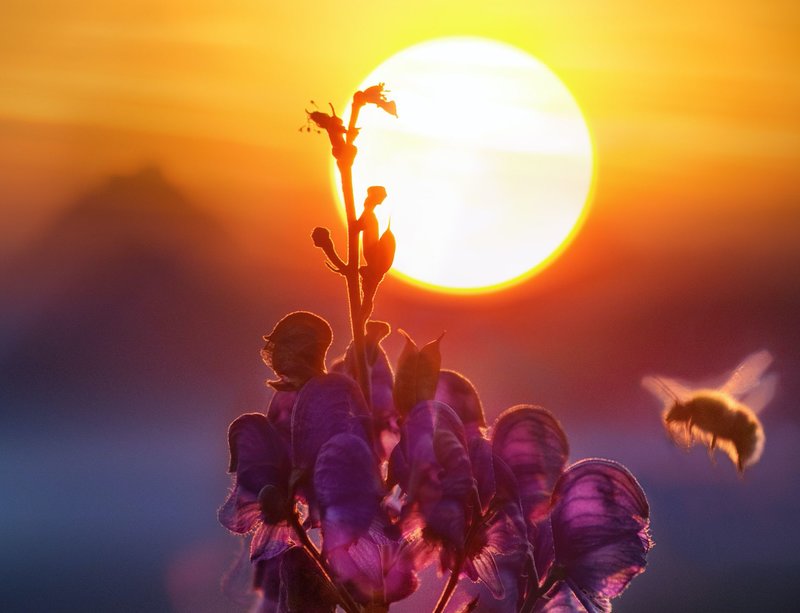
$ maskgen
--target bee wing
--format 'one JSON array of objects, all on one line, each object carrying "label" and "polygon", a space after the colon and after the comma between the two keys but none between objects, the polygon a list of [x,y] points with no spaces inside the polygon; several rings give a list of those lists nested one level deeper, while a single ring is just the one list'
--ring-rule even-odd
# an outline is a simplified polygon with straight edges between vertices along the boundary
[{"label": "bee wing", "polygon": [[687,400],[691,395],[691,389],[684,384],[674,379],[649,375],[642,378],[642,386],[666,404],[671,404],[675,402]]},{"label": "bee wing", "polygon": [[757,414],[773,399],[777,386],[779,377],[776,373],[772,373],[763,377],[759,385],[745,396],[741,402]]},{"label": "bee wing", "polygon": [[772,355],[767,350],[760,350],[746,357],[736,368],[725,383],[721,386],[720,391],[727,393],[739,399],[752,390],[758,385],[762,376],[773,361]]}]

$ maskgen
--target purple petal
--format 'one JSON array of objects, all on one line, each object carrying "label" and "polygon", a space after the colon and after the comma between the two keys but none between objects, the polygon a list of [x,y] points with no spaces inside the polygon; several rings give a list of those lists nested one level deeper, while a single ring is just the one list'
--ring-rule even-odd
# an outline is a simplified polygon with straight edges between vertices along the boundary
[{"label": "purple petal", "polygon": [[235,476],[233,486],[226,499],[218,511],[218,521],[229,530],[238,534],[246,534],[252,530],[261,519],[261,511],[257,499],[257,495],[244,488],[239,488]]},{"label": "purple petal", "polygon": [[570,587],[563,581],[557,584],[555,591],[551,590],[546,597],[543,597],[538,600],[534,608],[534,613],[585,613],[586,610]]},{"label": "purple petal", "polygon": [[292,412],[297,395],[297,391],[276,391],[273,395],[267,410],[266,416],[268,421],[281,435],[288,448],[291,441],[291,426]]},{"label": "purple petal", "polygon": [[502,413],[495,423],[492,437],[494,450],[509,466],[517,479],[521,501],[528,521],[533,524],[547,516],[552,489],[566,463],[569,449],[566,437],[560,425],[550,412],[543,408],[530,405],[517,405]]},{"label": "purple petal", "polygon": [[320,449],[325,443],[337,434],[351,433],[371,443],[371,439],[367,434],[372,431],[366,403],[356,383],[350,378],[344,375],[332,373],[310,379],[298,394],[292,418],[292,457],[294,468],[299,473],[310,477]]},{"label": "purple petal", "polygon": [[416,572],[417,557],[413,546],[403,543],[396,547],[392,547],[389,551],[389,555],[384,554],[384,602],[389,603],[401,600],[409,596],[417,589],[419,584]]},{"label": "purple petal", "polygon": [[544,577],[549,571],[554,561],[555,553],[553,539],[553,534],[550,517],[548,517],[538,522],[529,529],[529,539],[533,543],[535,564],[539,576]]},{"label": "purple petal", "polygon": [[468,379],[459,373],[449,370],[440,370],[434,399],[450,406],[462,421],[468,433],[479,434],[479,428],[485,428],[486,424],[482,405],[476,389]]},{"label": "purple petal", "polygon": [[[533,570],[531,548],[527,538],[527,528],[518,500],[506,500],[497,510],[485,526],[483,536],[485,543],[477,555],[469,553],[471,558],[466,568],[469,577],[480,579],[488,592],[481,595],[481,603],[491,611],[517,611],[518,601]],[[472,593],[481,593],[481,590],[473,590]],[[536,582],[535,575],[532,580]]]},{"label": "purple petal", "polygon": [[633,577],[644,571],[648,552],[652,545],[649,535],[649,505],[639,484],[625,467],[609,460],[591,459],[575,463],[560,478],[553,491],[553,507],[551,517],[555,554],[555,563],[563,568],[577,596],[593,603],[597,609],[603,610],[605,600],[619,595],[627,586]]},{"label": "purple petal", "polygon": [[470,461],[477,486],[479,498],[482,510],[485,511],[495,494],[496,490],[494,463],[494,455],[490,441],[480,436],[477,436],[469,440],[468,447]]},{"label": "purple petal", "polygon": [[451,408],[437,401],[428,401],[419,404],[412,410],[403,426],[402,438],[399,446],[407,462],[409,470],[406,491],[411,509],[418,509],[424,519],[426,536],[443,541],[459,549],[462,545],[474,483],[462,424]]},{"label": "purple petal", "polygon": [[505,590],[495,558],[495,552],[491,550],[483,550],[476,556],[468,560],[465,566],[465,572],[471,579],[482,582],[487,588],[495,599],[503,599],[505,596]]},{"label": "purple petal", "polygon": [[410,476],[410,468],[402,445],[398,444],[394,448],[391,453],[389,459],[388,467],[387,486],[391,488],[398,483],[403,490],[407,490]]},{"label": "purple petal", "polygon": [[296,544],[294,541],[294,532],[285,524],[275,525],[262,524],[255,530],[250,546],[250,558],[252,562],[271,559],[281,554],[288,549]]},{"label": "purple petal", "polygon": [[610,598],[597,594],[590,593],[576,584],[572,579],[568,578],[565,582],[574,596],[580,603],[587,613],[610,613],[612,609]]},{"label": "purple petal", "polygon": [[336,580],[344,584],[357,601],[362,603],[377,602],[387,604],[408,597],[418,586],[415,565],[414,548],[404,541],[394,540],[374,524],[368,532],[349,545],[330,552],[330,562],[336,576]]},{"label": "purple petal", "polygon": [[383,493],[373,453],[361,437],[346,433],[334,436],[322,446],[316,463],[313,480],[321,515],[322,529],[325,551],[351,544],[367,531],[376,516]]}]

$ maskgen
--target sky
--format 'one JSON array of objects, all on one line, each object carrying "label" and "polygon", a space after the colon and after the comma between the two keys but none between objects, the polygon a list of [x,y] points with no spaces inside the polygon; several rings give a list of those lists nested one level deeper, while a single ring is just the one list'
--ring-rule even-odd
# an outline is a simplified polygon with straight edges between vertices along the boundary
[{"label": "sky", "polygon": [[[84,2],[6,0],[0,9],[0,303],[0,452],[10,504],[0,509],[3,584],[0,599],[8,610],[240,611],[220,594],[217,581],[236,549],[213,516],[227,489],[225,425],[243,410],[262,410],[270,395],[262,383],[270,375],[257,358],[261,338],[286,311],[317,309],[335,328],[334,352],[343,350],[348,336],[343,289],[310,245],[309,234],[319,224],[343,234],[331,188],[327,138],[300,132],[310,100],[340,104],[381,61],[412,44],[444,36],[482,36],[518,46],[546,64],[568,86],[584,112],[595,146],[596,179],[590,214],[572,245],[546,271],[511,289],[479,297],[435,294],[390,277],[382,286],[375,313],[423,342],[444,332],[444,365],[466,373],[480,391],[490,420],[513,403],[539,402],[559,415],[572,443],[573,459],[600,454],[623,461],[640,479],[651,500],[655,542],[650,568],[619,601],[618,610],[789,610],[800,534],[793,524],[800,506],[796,490],[798,415],[793,398],[800,394],[799,313],[800,215],[800,7],[794,2],[462,2],[440,1],[306,3],[188,0]],[[782,386],[764,416],[767,444],[764,459],[740,480],[722,458],[713,466],[701,450],[685,455],[665,442],[654,403],[639,386],[641,375],[656,372],[698,381],[722,373],[762,346],[774,353]],[[386,348],[395,359],[402,343],[393,333]]]}]

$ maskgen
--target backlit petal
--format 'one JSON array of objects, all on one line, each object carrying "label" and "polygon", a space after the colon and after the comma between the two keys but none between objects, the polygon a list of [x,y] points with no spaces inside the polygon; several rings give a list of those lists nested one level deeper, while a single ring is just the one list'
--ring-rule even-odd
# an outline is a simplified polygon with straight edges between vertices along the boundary
[{"label": "backlit petal", "polygon": [[532,524],[544,518],[548,513],[552,488],[565,466],[569,450],[566,436],[558,421],[546,409],[530,405],[517,405],[502,413],[495,423],[492,435],[494,452],[501,457],[511,469],[517,479],[520,497],[527,520]]},{"label": "backlit petal", "polygon": [[310,478],[320,448],[336,434],[347,433],[354,434],[371,443],[371,437],[367,434],[371,431],[370,420],[366,403],[356,383],[350,378],[342,374],[332,373],[310,379],[298,394],[292,418],[292,459],[294,469]]},{"label": "backlit petal", "polygon": [[652,545],[649,535],[649,506],[640,485],[625,467],[609,460],[589,459],[574,464],[560,478],[553,492],[553,507],[551,516],[556,564],[564,569],[568,579],[581,600],[587,599],[603,610],[603,599],[614,598],[624,590],[633,577],[644,571],[648,552]]},{"label": "backlit petal", "polygon": [[323,445],[319,453],[314,472],[314,484],[321,515],[324,549],[333,549],[353,542],[365,533],[375,518],[383,492],[373,454],[363,439],[352,434],[345,433],[334,436]]},{"label": "backlit petal", "polygon": [[444,403],[451,407],[461,420],[467,431],[477,432],[478,428],[482,428],[486,426],[483,408],[476,389],[468,379],[459,373],[449,370],[440,370],[434,399]]}]

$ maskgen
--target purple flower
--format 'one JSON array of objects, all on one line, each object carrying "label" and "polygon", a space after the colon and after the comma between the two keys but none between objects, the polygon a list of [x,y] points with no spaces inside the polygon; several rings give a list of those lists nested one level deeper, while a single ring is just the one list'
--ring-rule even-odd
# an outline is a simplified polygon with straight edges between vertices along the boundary
[{"label": "purple flower", "polygon": [[532,555],[532,548],[527,537],[527,526],[524,518],[514,475],[502,459],[494,455],[493,472],[496,489],[488,509],[482,516],[473,530],[467,548],[464,572],[473,581],[479,581],[478,585],[471,589],[467,589],[468,593],[480,596],[479,605],[480,610],[509,613],[518,611],[527,585],[532,577],[536,581]]},{"label": "purple flower", "polygon": [[228,438],[230,454],[229,472],[235,473],[231,491],[217,514],[221,524],[233,532],[241,535],[253,532],[250,550],[251,560],[268,559],[278,555],[293,545],[292,533],[286,522],[293,507],[289,499],[289,478],[290,470],[289,457],[281,436],[263,414],[253,413],[240,416],[229,427]]},{"label": "purple flower", "polygon": [[516,477],[523,508],[527,521],[532,525],[546,518],[549,511],[551,492],[566,463],[569,451],[567,439],[560,425],[550,412],[543,408],[530,405],[518,405],[509,409],[499,416],[494,425],[492,436],[494,452],[504,460]]},{"label": "purple flower", "polygon": [[306,487],[311,485],[311,480],[318,453],[324,444],[337,434],[350,433],[362,438],[372,449],[371,422],[366,403],[358,386],[351,378],[336,372],[316,377],[308,381],[298,393],[292,414],[291,429],[292,486],[300,487],[307,496],[312,496],[309,502],[313,504],[313,489],[309,492]]},{"label": "purple flower", "polygon": [[554,489],[551,516],[555,556],[553,569],[566,583],[589,612],[611,610],[610,600],[622,593],[632,579],[645,569],[647,554],[652,545],[649,533],[649,507],[642,488],[628,470],[616,462],[600,459],[586,459],[573,465],[560,477]]},{"label": "purple flower", "polygon": [[407,496],[403,511],[407,531],[419,527],[427,541],[443,544],[442,559],[443,566],[450,567],[450,555],[463,549],[465,532],[471,517],[472,499],[475,489],[463,426],[451,407],[436,401],[426,401],[418,404],[408,415],[402,427],[401,440],[391,455],[389,467],[389,486],[398,483]]},{"label": "purple flower", "polygon": [[360,602],[386,604],[404,598],[413,592],[417,586],[412,549],[401,541],[399,533],[390,523],[380,507],[383,489],[372,452],[363,439],[351,434],[338,434],[325,443],[319,453],[314,474],[314,484],[320,508],[323,543],[323,554],[329,562],[337,580]]},{"label": "purple flower", "polygon": [[447,405],[456,413],[463,425],[472,469],[476,481],[481,508],[485,511],[495,492],[492,445],[485,437],[486,424],[482,404],[476,390],[470,381],[458,372],[440,369],[434,399]]}]

